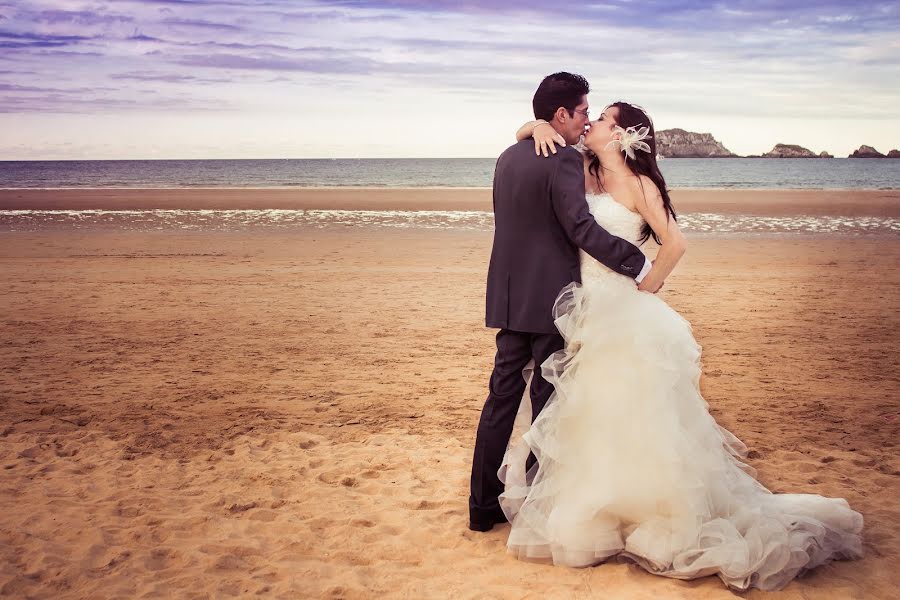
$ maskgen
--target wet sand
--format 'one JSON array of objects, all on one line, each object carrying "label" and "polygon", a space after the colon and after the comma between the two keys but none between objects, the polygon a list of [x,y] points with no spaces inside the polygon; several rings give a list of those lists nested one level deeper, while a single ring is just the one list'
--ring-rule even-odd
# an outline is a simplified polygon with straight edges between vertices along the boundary
[{"label": "wet sand", "polygon": [[[265,209],[406,210],[461,210],[492,211],[491,190],[487,188],[295,188],[246,189],[232,188],[161,189],[100,189],[52,190],[30,189],[0,189],[0,210],[105,209],[109,210],[136,209]],[[672,191],[672,199],[680,212],[735,213],[774,216],[793,215],[879,216],[900,217],[900,190],[725,190],[677,189]]]},{"label": "wet sand", "polygon": [[[465,528],[471,446],[493,358],[493,332],[483,327],[484,280],[491,239],[490,232],[327,228],[292,231],[0,233],[0,264],[5,284],[0,291],[0,595],[42,598],[167,597],[373,598],[733,598],[716,577],[690,582],[667,580],[619,563],[577,570],[520,562],[504,552],[508,525],[480,535]],[[762,482],[775,492],[806,492],[845,497],[866,519],[864,560],[834,563],[790,584],[778,599],[892,598],[900,585],[900,466],[896,445],[900,428],[900,310],[900,238],[782,237],[758,239],[697,236],[664,290],[664,297],[691,322],[704,351],[703,391],[717,420],[747,443]],[[896,197],[859,206],[863,214],[896,214]],[[814,210],[851,210],[828,197],[811,195]],[[246,191],[234,203],[272,204]],[[482,202],[463,193],[440,202]],[[105,195],[78,191],[86,203]],[[102,202],[133,202],[114,193]],[[773,598],[771,594],[749,592],[746,598]],[[10,192],[1,193],[0,208],[6,208]],[[144,199],[153,205],[169,193]]]}]

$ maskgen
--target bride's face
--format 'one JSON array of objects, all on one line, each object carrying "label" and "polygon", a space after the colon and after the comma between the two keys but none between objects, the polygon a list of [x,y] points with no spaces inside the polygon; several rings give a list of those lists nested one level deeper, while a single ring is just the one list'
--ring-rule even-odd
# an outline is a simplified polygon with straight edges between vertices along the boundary
[{"label": "bride's face", "polygon": [[584,140],[584,144],[595,151],[602,150],[612,139],[618,139],[619,135],[613,132],[613,128],[617,126],[617,120],[619,112],[619,107],[608,107],[600,116],[597,120],[591,122],[589,130],[585,136]]}]

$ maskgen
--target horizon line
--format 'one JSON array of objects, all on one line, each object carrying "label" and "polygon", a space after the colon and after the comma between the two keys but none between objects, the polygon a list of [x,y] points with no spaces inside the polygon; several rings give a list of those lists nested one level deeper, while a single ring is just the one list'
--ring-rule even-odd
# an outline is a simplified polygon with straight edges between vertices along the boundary
[{"label": "horizon line", "polygon": [[[135,162],[156,161],[229,161],[252,160],[280,161],[307,160],[335,161],[340,160],[497,160],[497,156],[414,157],[406,156],[373,156],[371,157],[253,157],[231,158],[176,158],[172,157],[134,158],[42,158],[14,159],[0,158],[0,163],[21,162],[96,162],[131,161]],[[804,160],[817,159],[827,160],[848,159],[853,157],[849,156],[841,156],[823,157],[819,156],[805,157],[767,157],[759,155],[735,155],[729,156],[666,157],[662,156],[659,160],[718,160],[746,158],[783,160],[788,159]],[[885,155],[881,157],[854,157],[857,158],[870,158],[879,159],[888,157]]]}]

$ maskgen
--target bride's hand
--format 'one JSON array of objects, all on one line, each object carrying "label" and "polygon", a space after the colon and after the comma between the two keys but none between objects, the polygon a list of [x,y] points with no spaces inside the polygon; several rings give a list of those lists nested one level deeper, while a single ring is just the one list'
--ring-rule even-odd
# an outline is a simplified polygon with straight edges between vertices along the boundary
[{"label": "bride's hand", "polygon": [[562,147],[566,146],[565,140],[549,123],[543,122],[534,127],[532,134],[535,145],[535,152],[538,156],[542,153],[544,157],[549,157],[548,148],[551,153],[557,154],[556,143]]},{"label": "bride's hand", "polygon": [[649,276],[644,278],[644,279],[641,283],[637,285],[638,290],[654,294],[658,293],[664,285],[664,281],[657,285],[650,281],[649,282]]}]

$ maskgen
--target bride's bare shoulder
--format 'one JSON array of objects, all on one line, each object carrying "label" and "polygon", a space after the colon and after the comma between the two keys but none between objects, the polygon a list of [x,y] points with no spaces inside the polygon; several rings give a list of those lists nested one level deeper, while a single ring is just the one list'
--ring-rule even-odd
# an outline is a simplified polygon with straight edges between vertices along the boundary
[{"label": "bride's bare shoulder", "polygon": [[645,206],[651,206],[658,202],[661,203],[662,199],[659,189],[652,179],[644,175],[640,175],[629,180],[629,184],[626,186],[629,203],[638,208]]}]

